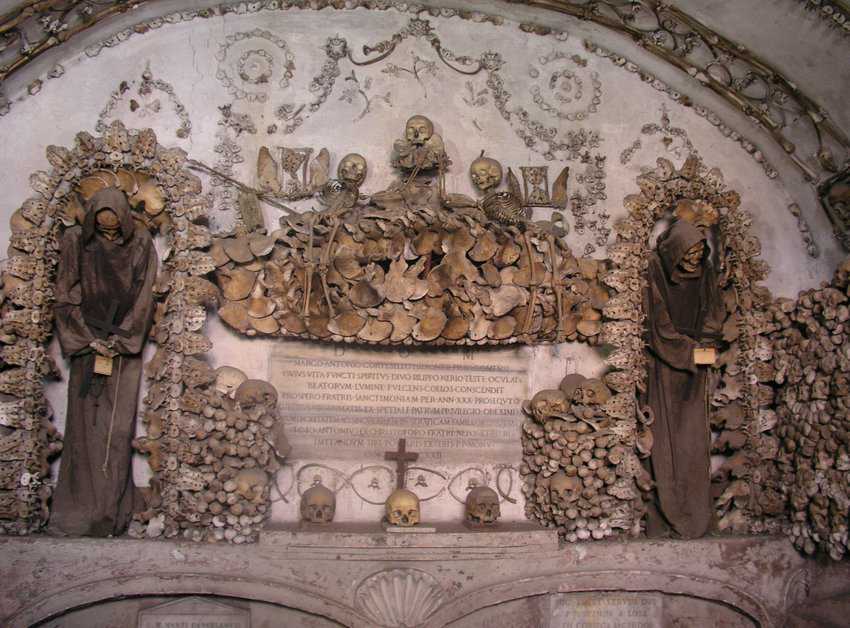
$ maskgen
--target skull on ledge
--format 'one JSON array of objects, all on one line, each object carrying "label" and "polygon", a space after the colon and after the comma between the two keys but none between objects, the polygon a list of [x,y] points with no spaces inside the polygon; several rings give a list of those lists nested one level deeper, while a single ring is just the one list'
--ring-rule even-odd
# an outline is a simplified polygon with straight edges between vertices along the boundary
[{"label": "skull on ledge", "polygon": [[476,525],[485,525],[495,523],[501,514],[499,500],[497,493],[492,488],[480,486],[472,488],[468,493],[465,501],[466,511],[466,521],[471,524]]},{"label": "skull on ledge", "polygon": [[420,521],[420,500],[413,492],[406,489],[396,489],[388,498],[386,502],[386,519],[389,524],[398,526],[407,527],[417,525]]}]

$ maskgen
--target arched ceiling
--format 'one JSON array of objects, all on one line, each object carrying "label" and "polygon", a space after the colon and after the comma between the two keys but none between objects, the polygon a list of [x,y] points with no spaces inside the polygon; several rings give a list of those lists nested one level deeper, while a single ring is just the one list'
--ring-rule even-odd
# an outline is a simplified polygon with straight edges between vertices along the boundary
[{"label": "arched ceiling", "polygon": [[[559,14],[587,22],[624,37],[663,64],[694,79],[700,87],[714,93],[767,134],[811,185],[822,187],[837,177],[846,177],[850,141],[833,116],[812,93],[799,87],[795,78],[750,50],[750,42],[732,40],[686,11],[657,0],[513,0],[509,2],[467,3],[493,10],[531,9],[534,22],[527,24],[528,33],[546,33]],[[63,47],[95,37],[107,37],[104,46],[150,30],[150,20],[159,17],[168,21],[170,16],[205,18],[249,11],[325,6],[339,9],[359,7],[384,8],[391,3],[387,0],[262,0],[221,4],[189,0],[29,0],[9,3],[0,20],[0,116],[10,109],[13,93],[35,95],[40,90],[43,79],[62,74]],[[842,34],[850,32],[847,4],[842,0],[795,0]],[[830,214],[838,232],[850,246],[850,226]]]}]

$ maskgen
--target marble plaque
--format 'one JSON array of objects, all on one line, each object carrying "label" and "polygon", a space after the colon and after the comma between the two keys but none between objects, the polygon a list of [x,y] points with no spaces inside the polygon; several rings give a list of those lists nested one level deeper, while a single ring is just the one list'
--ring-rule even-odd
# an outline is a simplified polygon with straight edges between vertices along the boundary
[{"label": "marble plaque", "polygon": [[251,628],[250,611],[199,597],[189,597],[165,603],[139,612],[137,628]]},{"label": "marble plaque", "polygon": [[280,393],[280,411],[286,423],[286,431],[296,459],[384,460],[384,452],[395,450],[399,438],[407,438],[407,450],[420,453],[420,462],[514,462],[521,457],[519,432],[522,419],[521,403],[528,398],[529,349],[524,347],[491,350],[449,349],[438,351],[378,349],[288,341],[275,346],[269,360],[269,380]]},{"label": "marble plaque", "polygon": [[555,594],[550,596],[550,619],[549,628],[660,628],[664,627],[663,616],[663,599],[660,594],[648,593],[599,592],[589,593]]}]

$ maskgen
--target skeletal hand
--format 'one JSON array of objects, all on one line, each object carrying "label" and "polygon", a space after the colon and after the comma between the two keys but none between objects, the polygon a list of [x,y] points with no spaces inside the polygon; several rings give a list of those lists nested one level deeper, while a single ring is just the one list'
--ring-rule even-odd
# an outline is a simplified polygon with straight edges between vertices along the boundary
[{"label": "skeletal hand", "polygon": [[117,356],[117,352],[113,349],[104,341],[99,339],[96,339],[91,342],[89,346],[95,351],[99,354],[111,358]]}]

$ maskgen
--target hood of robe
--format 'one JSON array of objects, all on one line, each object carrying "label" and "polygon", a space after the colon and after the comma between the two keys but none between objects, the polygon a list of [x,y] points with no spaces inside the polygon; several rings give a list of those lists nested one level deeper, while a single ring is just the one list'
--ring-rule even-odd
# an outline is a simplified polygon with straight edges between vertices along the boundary
[{"label": "hood of robe", "polygon": [[682,280],[701,276],[702,272],[701,267],[692,273],[686,273],[678,266],[688,250],[701,241],[706,241],[706,246],[703,263],[709,254],[706,236],[694,225],[684,220],[677,220],[659,237],[657,251],[668,277],[675,282]]},{"label": "hood of robe", "polygon": [[135,228],[130,206],[125,193],[116,187],[106,187],[96,192],[88,202],[83,227],[83,239],[86,243],[93,237],[96,231],[96,214],[103,209],[110,209],[118,216],[121,236],[125,243],[132,238]]}]

